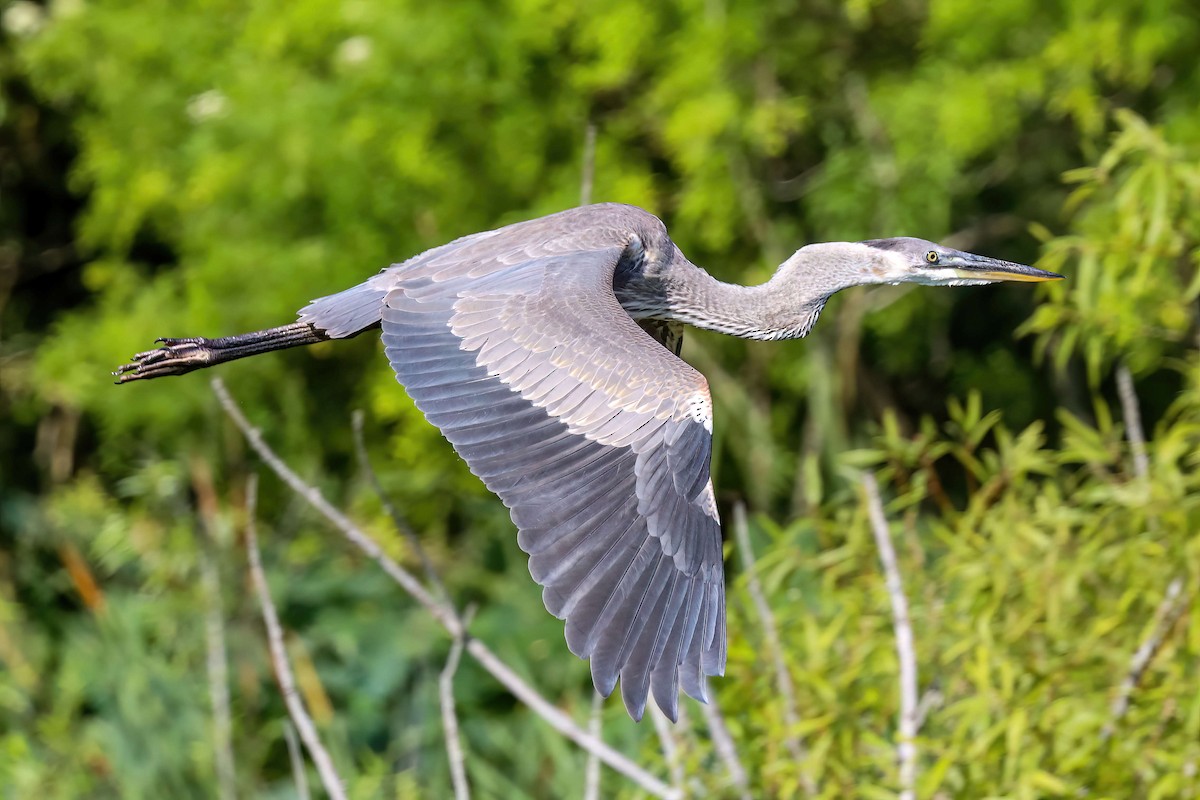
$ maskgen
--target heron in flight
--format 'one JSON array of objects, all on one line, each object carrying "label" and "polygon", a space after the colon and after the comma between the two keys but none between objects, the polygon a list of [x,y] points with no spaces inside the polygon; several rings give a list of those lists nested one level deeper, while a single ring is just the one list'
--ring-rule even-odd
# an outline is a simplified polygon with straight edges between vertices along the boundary
[{"label": "heron in flight", "polygon": [[720,282],[685,258],[657,217],[629,205],[599,203],[460,238],[386,269],[356,287],[312,301],[289,325],[230,337],[166,339],[118,369],[119,383],[185,373],[239,358],[379,330],[397,380],[478,477],[507,505],[548,611],[563,620],[569,650],[589,661],[594,686],[607,697],[619,681],[629,715],[640,720],[650,693],[668,718],[677,719],[678,689],[705,702],[705,678],[724,673],[726,644],[722,542],[710,471],[713,405],[705,377],[679,358],[684,324],[750,339],[779,340],[806,336],[831,295],[849,286],[903,282],[953,286],[1059,279],[1057,274],[909,238],[811,244],[796,251],[765,284],[747,287]]}]

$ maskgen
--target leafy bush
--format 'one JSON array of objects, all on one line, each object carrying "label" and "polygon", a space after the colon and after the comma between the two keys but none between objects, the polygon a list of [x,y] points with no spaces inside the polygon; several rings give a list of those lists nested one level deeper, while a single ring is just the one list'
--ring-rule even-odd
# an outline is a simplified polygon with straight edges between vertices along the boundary
[{"label": "leafy bush", "polygon": [[[1,11],[0,218],[13,223],[0,241],[0,463],[0,794],[30,798],[216,796],[209,678],[212,624],[226,643],[238,794],[281,798],[294,792],[284,721],[240,547],[246,474],[261,469],[198,376],[115,389],[106,372],[159,335],[214,335],[290,322],[292,310],[435,243],[577,203],[586,127],[596,126],[594,199],[638,203],[662,215],[686,253],[724,279],[755,282],[803,241],[913,234],[1063,272],[1069,280],[1039,289],[882,287],[839,294],[806,342],[761,345],[690,332],[683,353],[710,377],[718,413],[714,468],[723,513],[742,501],[800,721],[790,726],[774,675],[770,641],[730,545],[729,674],[712,684],[755,796],[804,796],[806,779],[824,796],[894,797],[899,700],[893,621],[858,475],[870,469],[881,482],[913,620],[922,704],[918,797],[1196,797],[1200,748],[1196,590],[1200,567],[1200,171],[1196,17],[1186,3],[876,2],[630,3],[279,3],[16,3]],[[460,605],[479,607],[471,631],[581,724],[592,706],[586,665],[566,653],[560,623],[545,614],[505,515],[396,386],[376,343],[366,336],[221,368],[245,412],[289,462],[415,570],[417,562],[354,463],[349,410],[366,409],[370,455]],[[267,567],[302,694],[354,797],[446,797],[450,788],[436,689],[450,642],[433,622],[274,479],[263,477],[259,519]],[[581,795],[586,758],[466,659],[454,682],[471,784],[480,797]],[[696,703],[674,733],[687,787],[737,796]],[[653,725],[634,725],[616,701],[604,706],[604,739],[662,776],[671,772]],[[1144,643],[1156,644],[1119,720],[1111,709]],[[604,794],[638,795],[619,775],[604,773]],[[1131,409],[1138,408],[1145,436],[1143,469]],[[70,218],[76,240],[50,245]]]}]

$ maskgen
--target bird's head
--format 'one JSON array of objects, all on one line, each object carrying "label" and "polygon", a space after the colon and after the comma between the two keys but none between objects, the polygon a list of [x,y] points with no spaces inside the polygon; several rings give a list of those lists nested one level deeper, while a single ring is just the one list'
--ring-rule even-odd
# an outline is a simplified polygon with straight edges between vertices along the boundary
[{"label": "bird's head", "polygon": [[864,241],[859,244],[872,250],[869,267],[880,282],[893,283],[909,282],[930,285],[957,286],[976,285],[1004,281],[1038,282],[1063,279],[1061,275],[1032,267],[948,248],[926,240],[910,237],[899,237]]},{"label": "bird's head", "polygon": [[840,290],[860,285],[912,283],[947,286],[970,286],[1005,281],[1037,282],[1062,279],[1061,275],[1032,267],[964,252],[911,236],[858,242],[828,242],[805,245],[781,265],[770,281],[755,288],[759,302],[774,315],[773,323],[746,335],[764,339],[794,338],[806,335],[815,323],[829,297]]}]

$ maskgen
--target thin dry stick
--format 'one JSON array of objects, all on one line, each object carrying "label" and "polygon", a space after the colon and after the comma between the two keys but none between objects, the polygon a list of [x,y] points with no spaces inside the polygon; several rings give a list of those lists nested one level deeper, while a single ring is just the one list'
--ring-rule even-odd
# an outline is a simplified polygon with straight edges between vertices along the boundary
[{"label": "thin dry stick", "polygon": [[743,569],[747,577],[747,586],[764,631],[767,649],[774,666],[776,687],[780,697],[782,713],[788,734],[783,743],[799,768],[802,785],[807,795],[818,795],[818,786],[808,769],[806,748],[802,737],[798,732],[800,723],[795,692],[785,659],[776,621],[764,593],[757,573],[754,554],[750,542],[745,506],[740,501],[733,507],[733,528],[738,550],[741,556]]},{"label": "thin dry stick", "polygon": [[583,153],[580,196],[580,206],[590,205],[593,189],[596,135],[596,128],[595,123],[589,121],[585,130],[584,149]]},{"label": "thin dry stick", "polygon": [[234,800],[236,796],[236,775],[233,751],[227,650],[223,618],[220,576],[216,558],[216,533],[219,503],[208,465],[200,459],[193,459],[191,466],[193,488],[196,493],[199,524],[199,538],[198,559],[205,602],[206,670],[213,717],[213,754],[219,800]]},{"label": "thin dry stick", "polygon": [[1146,448],[1146,444],[1137,397],[1135,391],[1131,371],[1122,363],[1117,366],[1116,375],[1118,394],[1121,404],[1133,457],[1135,475],[1140,478],[1148,477],[1149,463]]},{"label": "thin dry stick", "polygon": [[[600,762],[595,753],[589,753],[585,774],[585,783],[584,800],[600,800],[600,781],[601,777]],[[602,732],[602,712],[606,698],[594,689],[593,694],[588,731],[595,738],[600,739]]]},{"label": "thin dry stick", "polygon": [[247,504],[246,545],[252,579],[257,592],[267,633],[268,645],[276,675],[289,714],[322,780],[328,795],[335,800],[345,800],[346,796],[343,784],[328,753],[322,744],[297,690],[284,645],[282,629],[273,603],[262,567],[257,540],[255,520],[257,485],[257,476],[252,474],[247,482]]},{"label": "thin dry stick", "polygon": [[[1182,577],[1176,577],[1168,585],[1162,601],[1157,608],[1150,632],[1132,656],[1128,672],[1121,684],[1110,708],[1110,718],[1101,731],[1101,741],[1108,740],[1130,706],[1132,695],[1164,641],[1167,634],[1188,605],[1184,600],[1184,582]],[[1149,463],[1139,405],[1131,372],[1124,363],[1119,363],[1116,372],[1117,387],[1133,458],[1134,475],[1140,480],[1149,478]],[[1150,526],[1156,525],[1155,520],[1151,517]]]},{"label": "thin dry stick", "polygon": [[289,720],[283,720],[283,726],[294,782],[299,800],[309,800],[310,796],[305,768],[299,742],[296,735],[295,730]]},{"label": "thin dry stick", "polygon": [[1102,741],[1108,740],[1114,732],[1117,725],[1127,712],[1134,692],[1155,656],[1159,651],[1167,635],[1188,605],[1184,600],[1183,579],[1178,577],[1169,583],[1163,599],[1156,610],[1151,630],[1131,658],[1129,669],[1110,708],[1110,718],[1101,732]]},{"label": "thin dry stick", "polygon": [[[441,603],[410,573],[385,554],[376,542],[327,501],[316,488],[307,484],[276,455],[237,407],[220,379],[213,379],[211,385],[223,409],[267,466],[294,491],[337,528],[342,535],[357,547],[422,606],[454,637],[465,636],[460,620],[454,609]],[[657,797],[671,798],[678,797],[675,791],[615,749],[589,734],[528,684],[478,639],[466,638],[465,650],[515,696],[554,729],[587,751],[595,753],[605,763]]]},{"label": "thin dry stick", "polygon": [[705,717],[714,748],[726,767],[733,785],[740,790],[739,798],[750,800],[748,774],[738,755],[734,741],[719,707],[718,698],[710,687],[706,687],[708,702],[699,705]]},{"label": "thin dry stick", "polygon": [[448,601],[449,596],[433,565],[419,539],[402,515],[387,495],[377,474],[372,467],[366,447],[363,433],[364,423],[364,413],[360,410],[355,410],[352,415],[352,425],[355,447],[361,470],[367,477],[383,507],[393,521],[394,525],[404,538],[419,560],[428,582],[440,596],[443,601]]},{"label": "thin dry stick", "polygon": [[913,800],[915,793],[917,751],[915,741],[918,729],[918,682],[914,640],[907,602],[896,557],[874,474],[863,472],[862,481],[867,496],[870,521],[884,571],[893,614],[893,621],[900,676],[900,708],[898,752],[900,800]]},{"label": "thin dry stick", "polygon": [[466,649],[486,670],[509,690],[512,694],[557,731],[587,751],[595,753],[607,765],[631,780],[644,790],[657,797],[668,798],[679,798],[678,792],[602,741],[591,736],[560,710],[549,702],[523,680],[482,642],[473,638],[467,640]]},{"label": "thin dry stick", "polygon": [[[586,125],[581,169],[580,206],[590,205],[593,191],[596,132],[595,123],[590,121]],[[595,753],[590,753],[586,764],[584,800],[599,800],[600,780],[600,762]],[[602,734],[602,714],[604,703],[606,698],[594,689],[589,722],[589,734],[599,740]]]},{"label": "thin dry stick", "polygon": [[924,692],[918,701],[916,727],[919,731],[923,726],[925,721],[932,712],[941,708],[945,701],[945,697],[939,689],[935,687],[931,687]]},{"label": "thin dry stick", "polygon": [[672,786],[682,795],[684,791],[684,784],[685,778],[679,743],[672,728],[671,723],[655,703],[650,703],[649,713],[654,725],[671,779]]},{"label": "thin dry stick", "polygon": [[[456,712],[453,688],[454,676],[457,671],[464,645],[464,637],[458,636],[454,640],[446,663],[439,677],[439,691],[441,711],[452,782],[456,800],[470,800],[470,791],[465,769],[465,759]],[[474,612],[474,607],[469,605],[463,616],[463,628],[467,627]]]},{"label": "thin dry stick", "polygon": [[205,621],[206,635],[206,660],[210,699],[213,713],[214,759],[218,782],[218,799],[223,800],[233,800],[236,796],[236,783],[232,745],[230,703],[227,654],[221,604],[221,590],[219,574],[213,557],[206,544],[199,549],[199,562],[206,603]]}]

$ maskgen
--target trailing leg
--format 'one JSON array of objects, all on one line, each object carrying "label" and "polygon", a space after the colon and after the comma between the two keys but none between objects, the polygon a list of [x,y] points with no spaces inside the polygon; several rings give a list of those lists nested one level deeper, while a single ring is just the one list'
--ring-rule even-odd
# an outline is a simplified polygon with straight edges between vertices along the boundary
[{"label": "trailing leg", "polygon": [[315,344],[330,339],[321,330],[306,322],[297,322],[280,327],[227,337],[211,339],[201,337],[185,338],[160,338],[161,347],[134,355],[130,363],[121,366],[113,374],[118,377],[117,383],[182,374],[229,361],[272,351]]}]

